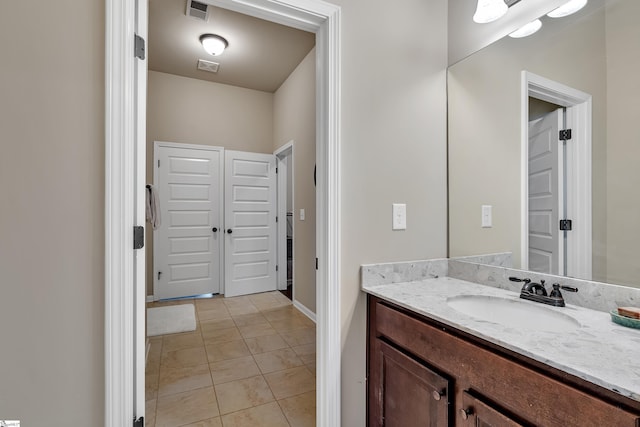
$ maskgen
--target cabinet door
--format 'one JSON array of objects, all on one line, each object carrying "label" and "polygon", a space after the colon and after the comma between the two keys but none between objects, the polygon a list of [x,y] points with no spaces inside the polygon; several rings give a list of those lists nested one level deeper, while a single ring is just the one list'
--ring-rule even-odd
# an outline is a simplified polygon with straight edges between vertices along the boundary
[{"label": "cabinet door", "polygon": [[381,340],[376,339],[373,348],[375,354],[371,361],[372,374],[370,378],[372,391],[370,426],[401,427],[448,427],[449,413],[449,397],[451,393],[449,380],[439,375],[417,361],[395,349]]},{"label": "cabinet door", "polygon": [[515,421],[496,409],[486,404],[482,401],[476,398],[465,391],[463,394],[463,406],[459,411],[458,416],[462,421],[461,425],[465,426],[488,427],[523,427],[524,425]]}]

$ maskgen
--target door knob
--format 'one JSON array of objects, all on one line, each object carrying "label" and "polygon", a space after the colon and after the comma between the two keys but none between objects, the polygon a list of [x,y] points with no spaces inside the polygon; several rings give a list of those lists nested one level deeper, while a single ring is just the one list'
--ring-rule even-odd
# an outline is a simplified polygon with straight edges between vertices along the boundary
[{"label": "door knob", "polygon": [[459,410],[460,414],[463,420],[468,420],[469,416],[473,414],[473,410],[471,408],[463,409],[465,408]]},{"label": "door knob", "polygon": [[232,229],[228,229],[227,232],[229,234],[233,233],[232,232]]},{"label": "door knob", "polygon": [[438,391],[439,390],[434,390],[432,393],[433,400],[440,401],[442,397],[446,395],[446,389],[445,389]]},{"label": "door knob", "polygon": [[214,233],[218,231],[218,228],[217,227],[213,227],[212,230]]}]

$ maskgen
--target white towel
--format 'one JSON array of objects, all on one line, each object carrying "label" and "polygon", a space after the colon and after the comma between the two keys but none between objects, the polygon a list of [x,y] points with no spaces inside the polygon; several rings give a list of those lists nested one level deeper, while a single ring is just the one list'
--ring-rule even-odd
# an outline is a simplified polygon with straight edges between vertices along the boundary
[{"label": "white towel", "polygon": [[159,228],[161,224],[160,207],[160,203],[158,193],[156,187],[152,185],[147,185],[146,190],[146,220],[151,224],[153,229],[155,230]]}]

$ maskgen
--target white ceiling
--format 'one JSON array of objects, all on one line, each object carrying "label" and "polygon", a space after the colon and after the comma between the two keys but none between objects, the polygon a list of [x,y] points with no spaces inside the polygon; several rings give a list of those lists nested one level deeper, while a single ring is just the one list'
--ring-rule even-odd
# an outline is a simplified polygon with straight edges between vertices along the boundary
[{"label": "white ceiling", "polygon": [[[147,51],[150,70],[274,93],[315,45],[315,34],[295,29],[216,7],[210,6],[208,23],[185,15],[187,0],[149,0],[149,36]],[[205,33],[215,33],[227,39],[229,46],[222,55],[214,57],[205,52],[198,38]],[[220,63],[219,71],[215,74],[196,69],[199,59]]]}]

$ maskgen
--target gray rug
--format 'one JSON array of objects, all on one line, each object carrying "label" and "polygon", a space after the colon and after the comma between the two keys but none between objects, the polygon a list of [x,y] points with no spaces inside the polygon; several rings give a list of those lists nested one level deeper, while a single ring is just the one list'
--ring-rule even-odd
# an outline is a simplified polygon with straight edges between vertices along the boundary
[{"label": "gray rug", "polygon": [[178,305],[162,307],[156,307],[147,309],[147,336],[153,336],[192,331],[196,329],[195,309],[193,304]]}]

